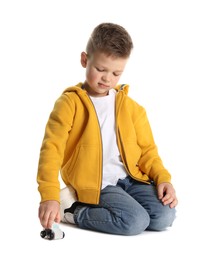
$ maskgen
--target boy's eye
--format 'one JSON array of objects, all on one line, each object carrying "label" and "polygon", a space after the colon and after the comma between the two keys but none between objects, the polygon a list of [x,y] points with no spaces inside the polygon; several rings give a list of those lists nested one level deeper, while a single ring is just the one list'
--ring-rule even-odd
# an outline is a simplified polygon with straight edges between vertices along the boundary
[{"label": "boy's eye", "polygon": [[[106,70],[102,69],[96,67],[96,70],[99,72],[104,72]],[[114,76],[117,77],[121,75],[120,73],[113,73]]]},{"label": "boy's eye", "polygon": [[105,70],[97,68],[96,67],[97,71],[102,72]]},{"label": "boy's eye", "polygon": [[117,73],[113,73],[113,75],[117,77],[121,75]]}]

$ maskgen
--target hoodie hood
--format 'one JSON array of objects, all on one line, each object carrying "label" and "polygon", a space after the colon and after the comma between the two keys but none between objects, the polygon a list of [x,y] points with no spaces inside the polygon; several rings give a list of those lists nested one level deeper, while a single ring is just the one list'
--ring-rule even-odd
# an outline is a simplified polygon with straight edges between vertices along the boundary
[{"label": "hoodie hood", "polygon": [[[84,88],[84,86],[82,82],[78,83],[77,85],[66,88],[63,92],[63,94],[66,93],[71,92],[75,92],[79,94],[81,93],[85,93],[86,92]],[[122,91],[127,95],[128,94],[129,86],[130,85],[124,84],[120,84],[115,87],[114,88],[117,92]]]}]

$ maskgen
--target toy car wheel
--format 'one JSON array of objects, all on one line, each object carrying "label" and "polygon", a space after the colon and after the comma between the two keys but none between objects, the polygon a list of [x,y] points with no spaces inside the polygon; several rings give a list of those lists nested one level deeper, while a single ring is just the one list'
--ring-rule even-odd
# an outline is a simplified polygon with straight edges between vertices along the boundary
[{"label": "toy car wheel", "polygon": [[54,238],[54,233],[52,232],[50,232],[49,237],[50,240],[53,240]]},{"label": "toy car wheel", "polygon": [[43,238],[45,238],[46,234],[46,231],[44,230],[40,232],[40,236]]}]

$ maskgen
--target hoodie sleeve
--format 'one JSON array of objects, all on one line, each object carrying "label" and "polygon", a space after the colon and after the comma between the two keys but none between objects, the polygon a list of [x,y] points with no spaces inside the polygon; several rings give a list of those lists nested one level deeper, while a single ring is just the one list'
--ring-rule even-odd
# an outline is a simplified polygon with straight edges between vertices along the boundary
[{"label": "hoodie sleeve", "polygon": [[48,121],[46,125],[43,141],[41,146],[37,177],[38,187],[41,197],[41,202],[48,200],[55,200],[59,201],[60,184],[58,179],[59,173],[63,159],[64,155],[64,151],[68,137],[70,131],[72,127],[74,114],[75,112],[75,107],[72,101],[68,98],[66,94],[62,94],[62,96],[56,101],[53,109],[49,117]]},{"label": "hoodie sleeve", "polygon": [[135,127],[137,136],[138,144],[141,148],[142,153],[139,161],[139,165],[140,169],[143,173],[147,174],[150,179],[154,181],[157,185],[163,182],[170,182],[171,180],[171,176],[164,166],[160,157],[158,153],[158,150],[154,140],[152,132],[146,112],[144,108],[140,107],[139,111],[138,112],[138,116],[135,122]]}]

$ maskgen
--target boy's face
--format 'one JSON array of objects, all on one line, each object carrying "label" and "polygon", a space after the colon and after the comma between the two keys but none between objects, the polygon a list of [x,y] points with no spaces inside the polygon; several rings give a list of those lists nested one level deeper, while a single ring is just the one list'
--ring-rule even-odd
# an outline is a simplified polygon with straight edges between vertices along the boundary
[{"label": "boy's face", "polygon": [[123,72],[128,59],[129,58],[116,58],[111,56],[107,56],[106,54],[100,52],[96,52],[89,57],[87,55],[84,51],[81,55],[81,63],[84,68],[86,68],[86,80],[84,84],[86,91],[92,96],[99,97],[108,95],[109,90],[116,86]]}]

